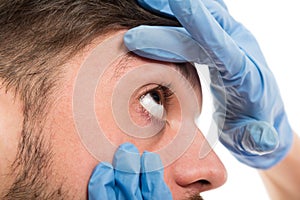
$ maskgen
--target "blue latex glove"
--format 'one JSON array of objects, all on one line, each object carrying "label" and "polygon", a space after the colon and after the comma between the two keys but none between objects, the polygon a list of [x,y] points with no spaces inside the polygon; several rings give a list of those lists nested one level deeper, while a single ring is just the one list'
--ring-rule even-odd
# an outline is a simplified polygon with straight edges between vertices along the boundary
[{"label": "blue latex glove", "polygon": [[[292,131],[288,121],[275,79],[268,67],[257,42],[251,33],[241,24],[237,22],[230,16],[226,7],[222,0],[143,0],[138,0],[141,6],[156,12],[162,11],[176,17],[183,27],[142,26],[129,30],[125,35],[124,40],[127,47],[139,55],[153,59],[171,62],[194,62],[208,65],[212,81],[211,88],[214,98],[216,112],[214,116],[217,121],[225,120],[223,127],[219,122],[219,129],[223,130],[218,139],[227,147],[238,160],[250,166],[264,169],[269,168],[284,158],[291,146],[293,137]],[[223,85],[218,81],[218,76],[223,80],[224,90],[220,89]],[[226,116],[221,115],[226,112]]]},{"label": "blue latex glove", "polygon": [[114,168],[111,164],[102,162],[96,166],[89,181],[88,190],[89,199],[92,200],[143,200],[160,199],[171,200],[172,196],[170,191],[164,181],[162,163],[158,154],[148,152],[144,152],[141,157],[136,147],[128,142],[119,147],[116,153],[115,153],[113,162]]}]

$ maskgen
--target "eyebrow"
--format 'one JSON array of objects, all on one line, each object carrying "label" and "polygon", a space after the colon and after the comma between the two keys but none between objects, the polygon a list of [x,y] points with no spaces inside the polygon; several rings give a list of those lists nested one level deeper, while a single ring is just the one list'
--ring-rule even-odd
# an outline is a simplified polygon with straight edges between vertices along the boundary
[{"label": "eyebrow", "polygon": [[[196,87],[199,83],[200,86],[200,82],[198,74],[196,69],[193,64],[186,62],[188,63],[172,63],[172,67],[173,65],[175,70],[176,70],[182,74],[184,78],[185,78],[191,83],[192,87]],[[118,68],[115,69],[114,76],[118,78],[122,76],[124,71],[126,71],[126,69],[130,67],[129,62],[134,59],[139,58],[139,56],[138,56],[132,52],[129,52],[121,58],[119,62],[117,64]],[[192,74],[191,72],[192,70]]]}]

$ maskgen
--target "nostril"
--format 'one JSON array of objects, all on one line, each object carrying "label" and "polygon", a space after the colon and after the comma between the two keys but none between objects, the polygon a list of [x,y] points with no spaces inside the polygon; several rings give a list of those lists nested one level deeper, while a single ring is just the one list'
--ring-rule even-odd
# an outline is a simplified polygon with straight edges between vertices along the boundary
[{"label": "nostril", "polygon": [[212,184],[210,182],[204,179],[200,179],[202,180],[198,180],[199,183],[204,186],[209,186]]}]

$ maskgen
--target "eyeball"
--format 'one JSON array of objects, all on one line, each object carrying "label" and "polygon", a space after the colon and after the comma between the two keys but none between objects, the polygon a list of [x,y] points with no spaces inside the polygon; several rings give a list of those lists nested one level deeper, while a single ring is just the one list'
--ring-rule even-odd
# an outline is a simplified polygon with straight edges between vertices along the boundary
[{"label": "eyeball", "polygon": [[143,95],[140,99],[140,103],[146,111],[147,111],[154,117],[159,119],[163,119],[164,113],[164,108],[162,104],[160,104],[160,99],[159,95],[158,95],[154,93],[149,93],[145,95]]}]

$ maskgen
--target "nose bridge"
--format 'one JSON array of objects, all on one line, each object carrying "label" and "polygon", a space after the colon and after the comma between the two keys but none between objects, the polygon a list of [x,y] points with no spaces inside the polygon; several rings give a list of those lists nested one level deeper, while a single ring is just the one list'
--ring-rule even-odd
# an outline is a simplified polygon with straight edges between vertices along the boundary
[{"label": "nose bridge", "polygon": [[[225,168],[223,164],[213,150],[210,148],[208,143],[202,133],[199,130],[193,142],[187,151],[174,163],[174,167],[177,185],[178,184],[182,186],[186,186],[197,183],[202,182],[207,182],[209,186],[204,190],[216,188],[224,184],[227,178],[227,174]],[[205,156],[200,152],[206,151]]]}]

